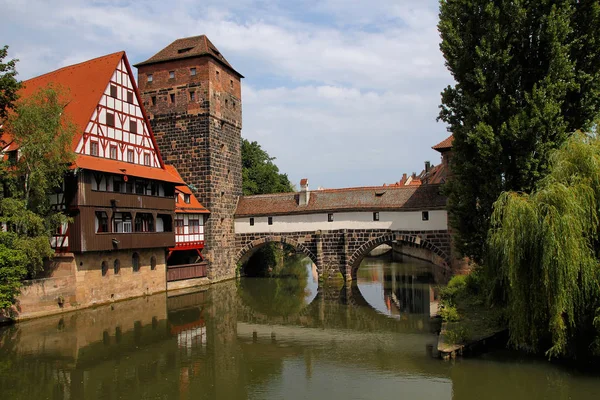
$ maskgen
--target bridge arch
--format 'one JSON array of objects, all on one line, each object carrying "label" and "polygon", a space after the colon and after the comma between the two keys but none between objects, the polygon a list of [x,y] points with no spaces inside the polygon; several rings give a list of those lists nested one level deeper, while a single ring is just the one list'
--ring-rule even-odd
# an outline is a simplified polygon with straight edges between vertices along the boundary
[{"label": "bridge arch", "polygon": [[391,232],[369,240],[361,245],[348,259],[346,266],[350,273],[353,280],[357,278],[357,272],[360,265],[365,256],[378,246],[382,244],[391,244],[398,242],[413,248],[425,250],[428,256],[427,258],[423,257],[418,257],[440,268],[443,275],[446,280],[451,273],[451,268],[449,264],[450,258],[446,253],[430,242],[418,236],[406,234],[398,234]]},{"label": "bridge arch", "polygon": [[283,243],[291,246],[300,251],[309,258],[310,258],[313,263],[319,267],[316,255],[305,246],[299,242],[292,238],[281,236],[276,236],[268,236],[256,239],[244,245],[237,255],[236,260],[236,264],[243,264],[249,260],[256,250],[268,243]]}]

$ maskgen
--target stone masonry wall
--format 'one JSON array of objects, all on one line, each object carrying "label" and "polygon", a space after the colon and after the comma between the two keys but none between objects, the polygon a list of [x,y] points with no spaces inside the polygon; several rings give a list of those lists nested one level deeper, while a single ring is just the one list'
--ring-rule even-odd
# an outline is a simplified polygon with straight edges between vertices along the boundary
[{"label": "stone masonry wall", "polygon": [[[241,152],[241,129],[242,125],[241,84],[239,77],[227,68],[207,57],[197,57],[189,59],[169,61],[140,67],[138,78],[140,90],[160,152],[165,163],[175,166],[186,183],[190,185],[198,199],[211,213],[205,223],[205,247],[202,254],[208,262],[208,278],[214,281],[235,277],[235,249],[234,215],[238,198],[242,193]],[[151,83],[147,82],[148,73],[154,77]],[[191,67],[196,69],[196,75],[190,75]],[[174,71],[175,78],[169,78],[169,71]]]},{"label": "stone masonry wall", "polygon": [[319,276],[327,277],[335,275],[338,271],[348,280],[355,279],[357,270],[363,258],[374,248],[384,243],[389,244],[400,242],[405,246],[411,246],[422,250],[426,253],[431,253],[426,259],[431,261],[445,271],[451,272],[451,259],[450,255],[451,243],[448,231],[394,231],[383,229],[369,229],[351,230],[340,230],[309,232],[281,233],[252,233],[236,234],[236,246],[238,250],[236,261],[245,262],[255,250],[268,242],[281,242],[289,244],[307,255],[317,267]]}]

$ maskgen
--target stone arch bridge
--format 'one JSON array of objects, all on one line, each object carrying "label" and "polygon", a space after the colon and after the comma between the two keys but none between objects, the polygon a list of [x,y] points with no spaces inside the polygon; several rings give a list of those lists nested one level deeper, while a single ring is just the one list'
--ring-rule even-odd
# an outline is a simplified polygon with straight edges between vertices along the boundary
[{"label": "stone arch bridge", "polygon": [[360,262],[372,250],[383,243],[393,245],[394,251],[428,261],[438,267],[437,271],[447,278],[452,274],[454,261],[451,252],[451,236],[449,232],[445,198],[439,184],[425,184],[418,186],[366,187],[309,191],[307,179],[302,179],[300,192],[264,195],[244,196],[239,199],[235,215],[235,237],[237,253],[236,263],[245,262],[256,249],[270,242],[279,242],[291,245],[311,259],[316,266],[320,277],[327,277],[341,273],[346,280],[355,279]]},{"label": "stone arch bridge", "polygon": [[451,245],[450,236],[447,230],[417,231],[400,231],[381,229],[340,229],[338,230],[320,230],[312,232],[272,232],[240,233],[236,234],[236,246],[238,250],[237,261],[243,264],[259,248],[270,242],[278,242],[290,245],[310,258],[317,268],[319,277],[335,276],[339,271],[346,280],[354,280],[361,262],[365,256],[378,246],[382,244],[393,245],[395,250],[403,254],[427,261],[438,267],[442,276],[448,278],[452,273],[452,261],[450,255]]}]

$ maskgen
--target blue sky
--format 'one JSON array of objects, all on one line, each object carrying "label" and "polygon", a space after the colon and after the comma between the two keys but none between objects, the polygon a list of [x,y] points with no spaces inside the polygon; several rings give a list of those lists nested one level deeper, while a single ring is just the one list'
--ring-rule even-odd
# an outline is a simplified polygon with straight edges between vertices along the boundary
[{"label": "blue sky", "polygon": [[305,1],[279,0],[130,1],[126,0],[85,1],[81,0],[0,0],[0,7],[5,17],[0,27],[0,45],[9,44],[9,58],[18,58],[19,78],[23,80],[61,67],[124,49],[132,64],[145,60],[177,38],[206,34],[233,66],[245,76],[242,89],[243,119],[243,137],[258,141],[297,186],[300,178],[308,178],[313,189],[319,186],[328,188],[382,184],[398,181],[403,173],[420,172],[426,159],[438,164],[441,157],[430,147],[448,136],[445,124],[436,121],[441,90],[452,82],[439,49],[437,26],[438,0],[309,0]]}]

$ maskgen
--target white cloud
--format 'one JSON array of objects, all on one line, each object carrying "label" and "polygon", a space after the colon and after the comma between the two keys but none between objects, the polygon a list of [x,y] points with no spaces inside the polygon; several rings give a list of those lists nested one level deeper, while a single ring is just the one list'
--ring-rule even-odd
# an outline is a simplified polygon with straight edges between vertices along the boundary
[{"label": "white cloud", "polygon": [[10,53],[20,59],[18,66],[22,80],[69,64],[124,49],[133,63],[146,59],[176,38],[206,33],[239,72],[246,76],[243,90],[244,136],[257,141],[277,159],[277,165],[295,181],[306,176],[315,184],[330,187],[352,185],[378,184],[397,180],[402,173],[420,170],[424,159],[437,162],[437,156],[429,147],[446,137],[445,126],[435,123],[440,90],[451,81],[438,48],[437,17],[437,1],[379,0],[362,1],[338,0],[313,0],[301,3],[278,0],[229,0],[226,5],[217,0],[165,2],[161,0],[138,2],[110,0],[91,3],[83,0],[61,1],[16,1],[0,0],[0,8],[9,17],[0,28],[0,36],[11,46]]}]

